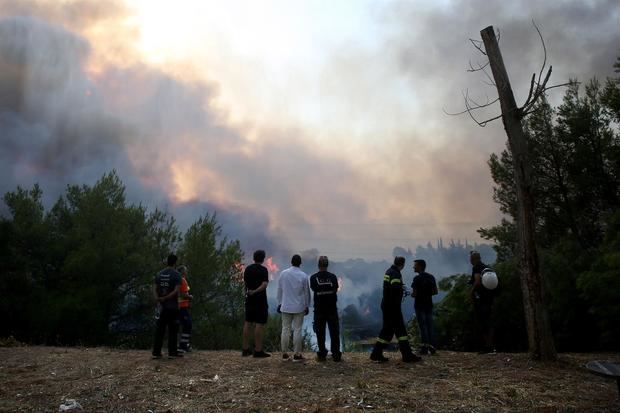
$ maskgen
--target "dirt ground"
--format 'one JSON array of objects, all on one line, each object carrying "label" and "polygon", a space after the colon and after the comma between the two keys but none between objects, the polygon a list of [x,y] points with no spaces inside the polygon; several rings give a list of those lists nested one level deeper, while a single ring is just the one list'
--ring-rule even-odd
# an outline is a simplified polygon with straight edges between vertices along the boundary
[{"label": "dirt ground", "polygon": [[0,412],[55,412],[68,399],[74,399],[87,412],[309,412],[394,411],[427,413],[432,412],[620,412],[620,399],[615,381],[591,374],[582,365],[589,360],[620,360],[620,354],[562,354],[558,363],[549,364],[533,363],[523,354],[478,355],[470,353],[442,352],[434,356],[426,356],[422,363],[408,364],[400,362],[398,353],[387,353],[391,360],[383,365],[370,362],[366,353],[344,353],[344,362],[316,362],[312,353],[305,353],[306,362],[282,361],[280,352],[267,359],[242,358],[237,351],[196,351],[179,360],[151,360],[149,351],[123,350],[99,348],[11,347],[0,349]]}]

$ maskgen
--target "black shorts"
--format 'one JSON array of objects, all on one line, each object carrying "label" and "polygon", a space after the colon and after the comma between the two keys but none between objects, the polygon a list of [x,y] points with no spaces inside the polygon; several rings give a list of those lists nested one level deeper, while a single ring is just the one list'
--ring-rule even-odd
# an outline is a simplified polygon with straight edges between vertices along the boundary
[{"label": "black shorts", "polygon": [[245,308],[245,321],[247,322],[261,324],[266,324],[268,317],[268,306],[260,304],[246,303]]}]

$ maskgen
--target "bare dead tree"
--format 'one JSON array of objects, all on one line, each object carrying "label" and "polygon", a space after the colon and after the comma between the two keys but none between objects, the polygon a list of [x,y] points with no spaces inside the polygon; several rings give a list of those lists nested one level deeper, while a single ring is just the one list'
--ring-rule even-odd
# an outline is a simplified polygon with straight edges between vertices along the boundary
[{"label": "bare dead tree", "polygon": [[[535,105],[545,94],[547,90],[569,84],[547,86],[553,69],[550,65],[547,69],[547,52],[543,37],[538,27],[533,23],[543,45],[544,57],[540,72],[532,75],[527,99],[521,107],[517,106],[499,47],[499,39],[491,25],[480,32],[482,40],[469,39],[475,48],[489,59],[486,63],[473,65],[470,61],[468,72],[483,72],[497,90],[498,98],[493,100],[487,99],[485,103],[476,102],[469,95],[469,91],[464,92],[465,110],[454,115],[467,113],[479,126],[484,127],[490,122],[502,118],[512,156],[517,196],[517,222],[519,256],[524,309],[527,326],[529,351],[532,358],[540,360],[555,360],[557,356],[545,301],[545,291],[543,277],[540,271],[535,236],[535,218],[534,209],[535,201],[532,193],[531,180],[532,171],[529,161],[530,157],[527,142],[521,121],[535,109]],[[481,121],[475,116],[475,111],[492,106],[499,100],[502,113]],[[491,68],[492,78],[487,71],[487,68]]]},{"label": "bare dead tree", "polygon": [[[514,111],[516,111],[520,119],[524,118],[535,110],[535,104],[545,95],[547,91],[555,88],[568,86],[571,83],[565,83],[549,86],[547,85],[552,72],[552,66],[547,67],[547,51],[543,36],[535,22],[532,22],[535,29],[540,39],[544,55],[542,64],[538,74],[533,73],[527,98],[521,107],[515,106]],[[469,90],[463,91],[463,96],[465,107],[463,111],[453,113],[443,110],[447,115],[461,115],[467,113],[475,123],[482,127],[495,120],[502,118],[502,113],[483,120],[477,120],[476,111],[490,107],[501,99],[499,96],[495,99],[491,101],[487,100],[484,104],[480,104],[469,96]],[[497,88],[496,80],[489,73],[487,69],[491,67],[491,63],[489,59],[485,62],[474,65],[470,60],[467,72],[482,72],[488,81],[481,81],[486,85]],[[483,55],[489,57],[483,40],[469,39],[470,43]],[[499,30],[497,36],[494,35],[495,41],[499,44],[500,37]]]}]

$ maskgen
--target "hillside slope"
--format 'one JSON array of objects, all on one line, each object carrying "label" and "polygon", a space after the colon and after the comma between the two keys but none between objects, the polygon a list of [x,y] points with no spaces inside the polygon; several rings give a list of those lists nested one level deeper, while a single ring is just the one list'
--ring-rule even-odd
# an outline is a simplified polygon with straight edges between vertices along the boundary
[{"label": "hillside slope", "polygon": [[276,352],[271,359],[241,358],[238,351],[198,351],[178,360],[151,360],[149,351],[95,348],[13,347],[0,349],[0,412],[34,411],[57,411],[64,399],[75,399],[86,411],[127,412],[279,411],[298,412],[402,411],[413,412],[607,412],[620,411],[620,400],[615,382],[589,373],[582,366],[586,361],[594,359],[620,359],[620,354],[563,354],[556,364],[531,363],[524,354],[477,355],[469,353],[442,352],[417,364],[403,364],[396,353],[387,354],[393,359],[380,365],[369,362],[365,353],[345,353],[343,363],[315,362],[312,352],[304,355],[311,358],[304,363],[284,362]]}]

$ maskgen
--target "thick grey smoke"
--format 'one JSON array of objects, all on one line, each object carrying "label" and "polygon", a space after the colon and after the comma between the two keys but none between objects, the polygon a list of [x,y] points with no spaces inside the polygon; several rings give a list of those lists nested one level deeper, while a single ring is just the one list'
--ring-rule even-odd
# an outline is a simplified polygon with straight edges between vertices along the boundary
[{"label": "thick grey smoke", "polygon": [[[0,1],[0,193],[40,182],[49,204],[64,190],[66,184],[93,184],[103,173],[115,169],[126,185],[130,201],[169,209],[185,227],[204,214],[216,211],[227,236],[238,238],[247,252],[264,247],[282,269],[288,265],[292,246],[305,237],[319,250],[307,256],[310,264],[319,254],[373,257],[374,263],[352,260],[333,267],[343,278],[344,304],[376,291],[375,275],[385,269],[393,245],[414,248],[430,239],[475,236],[476,226],[492,224],[500,216],[491,200],[491,182],[485,162],[490,153],[503,149],[505,138],[500,122],[481,130],[465,117],[446,117],[441,110],[461,110],[460,91],[465,88],[494,95],[475,75],[465,73],[468,61],[482,59],[466,40],[491,23],[502,31],[501,45],[518,99],[524,100],[531,73],[538,70],[543,55],[531,19],[538,22],[548,48],[548,62],[554,65],[553,83],[561,83],[574,76],[581,80],[608,75],[618,53],[620,5],[614,1],[585,3],[573,1],[558,5],[525,0],[512,6],[502,2],[452,2],[441,8],[418,9],[411,3],[390,3],[377,6],[379,51],[359,50],[350,45],[338,51],[322,71],[328,74],[322,84],[327,102],[344,89],[347,100],[337,105],[356,112],[358,120],[368,114],[393,119],[394,129],[379,137],[363,159],[348,159],[349,149],[335,138],[331,151],[316,149],[302,130],[271,130],[252,140],[244,127],[231,125],[213,103],[220,85],[181,79],[143,63],[131,52],[132,31],[105,31],[106,48],[96,48],[86,33],[98,24],[111,24],[128,12],[121,3],[92,1],[53,3],[34,1]],[[412,90],[420,102],[412,107],[397,107],[384,101],[387,86]],[[418,121],[420,129],[399,128],[402,114]]]}]

